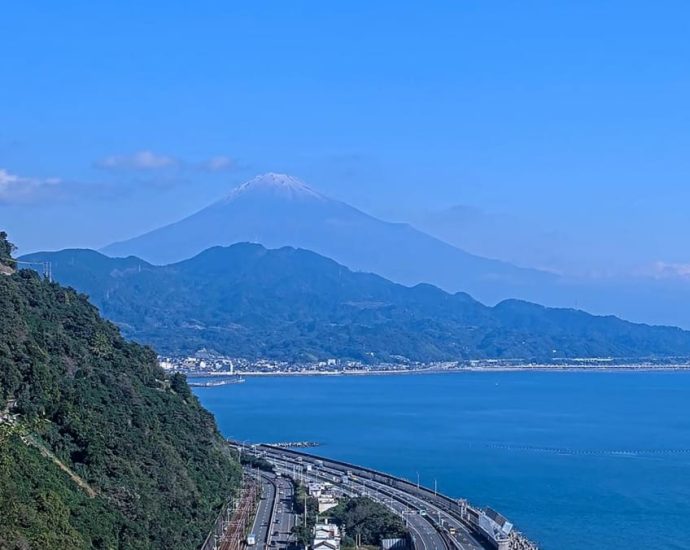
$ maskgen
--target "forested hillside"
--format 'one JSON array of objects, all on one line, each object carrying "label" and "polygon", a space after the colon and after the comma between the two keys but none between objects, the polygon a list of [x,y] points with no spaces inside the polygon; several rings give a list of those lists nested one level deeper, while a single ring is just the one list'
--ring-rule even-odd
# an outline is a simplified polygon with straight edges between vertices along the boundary
[{"label": "forested hillside", "polygon": [[[165,377],[152,350],[124,340],[115,325],[103,320],[85,296],[47,281],[32,270],[0,275],[0,549],[144,548],[191,549],[201,545],[222,504],[238,486],[239,466],[224,444],[212,416],[199,405],[182,376]],[[6,268],[10,263],[6,255],[0,261]]]},{"label": "forested hillside", "polygon": [[422,361],[488,358],[547,360],[556,357],[611,357],[624,358],[690,356],[690,332],[670,327],[653,327],[569,309],[554,309],[516,300],[508,300],[489,308],[464,293],[449,294],[431,285],[402,286],[372,274],[354,272],[329,259],[309,251],[286,247],[272,251],[255,244],[240,243],[229,247],[214,247],[188,260],[167,266],[154,266],[134,257],[112,259],[90,250],[69,250],[28,255],[29,261],[51,261],[54,275],[61,281],[89,294],[104,315],[118,324],[128,336],[156,347],[160,352],[185,354],[205,348],[235,357],[309,360],[333,357],[375,362],[405,358]]}]

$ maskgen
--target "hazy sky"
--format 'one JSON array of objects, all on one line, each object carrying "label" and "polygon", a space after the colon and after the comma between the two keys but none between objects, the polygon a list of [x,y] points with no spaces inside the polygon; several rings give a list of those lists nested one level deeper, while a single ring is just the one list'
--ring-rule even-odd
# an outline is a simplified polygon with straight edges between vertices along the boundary
[{"label": "hazy sky", "polygon": [[232,2],[71,2],[7,2],[0,18],[0,75],[0,226],[8,229],[23,251],[70,246],[98,246],[139,233],[198,209],[256,173],[281,170],[298,176],[317,189],[379,215],[398,220],[459,204],[537,228],[528,235],[563,234],[581,260],[634,268],[657,261],[690,264],[690,42],[690,2],[574,1],[339,2]]}]

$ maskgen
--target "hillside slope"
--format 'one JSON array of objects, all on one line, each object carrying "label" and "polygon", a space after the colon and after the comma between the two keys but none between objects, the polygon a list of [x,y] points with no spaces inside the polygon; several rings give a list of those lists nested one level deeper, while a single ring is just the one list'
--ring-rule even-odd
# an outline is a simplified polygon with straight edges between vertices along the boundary
[{"label": "hillside slope", "polygon": [[110,259],[92,251],[76,250],[30,255],[29,261],[50,260],[57,279],[88,293],[106,316],[120,325],[127,334],[166,353],[189,353],[204,347],[232,356],[254,358],[264,357],[291,360],[337,357],[376,362],[401,356],[420,361],[478,358],[629,357],[690,355],[690,333],[674,328],[637,325],[612,317],[597,317],[577,310],[553,309],[511,299],[489,308],[464,293],[450,294],[430,285],[406,287],[371,274],[355,273],[327,258],[308,251],[290,248],[268,250],[259,245],[241,244],[212,248],[189,260],[166,266],[153,266],[136,258]]},{"label": "hillside slope", "polygon": [[84,296],[45,280],[33,271],[24,270],[11,275],[0,275],[0,548],[165,548],[188,549],[200,547],[222,504],[237,488],[240,468],[223,443],[212,416],[202,409],[181,375],[168,378],[158,366],[154,351],[123,339],[114,325],[103,320]]}]

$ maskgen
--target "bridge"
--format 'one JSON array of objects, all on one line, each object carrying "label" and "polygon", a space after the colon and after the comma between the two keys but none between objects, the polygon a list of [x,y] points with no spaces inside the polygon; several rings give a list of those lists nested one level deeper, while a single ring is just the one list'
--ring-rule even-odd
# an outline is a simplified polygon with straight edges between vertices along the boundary
[{"label": "bridge", "polygon": [[[386,506],[403,518],[411,534],[415,550],[537,550],[537,546],[516,530],[507,519],[495,511],[476,507],[464,500],[457,500],[407,480],[374,470],[296,450],[268,445],[248,445],[237,442],[230,442],[239,451],[263,458],[272,464],[278,474],[305,482],[326,481],[338,486],[342,493],[351,496],[366,496]],[[268,530],[257,532],[256,548],[286,549],[291,544],[290,533],[298,520],[287,504],[292,496],[292,484],[284,477],[277,477],[265,472],[256,475],[262,484],[264,497],[258,507],[257,517],[262,516],[264,526],[268,514]]]}]

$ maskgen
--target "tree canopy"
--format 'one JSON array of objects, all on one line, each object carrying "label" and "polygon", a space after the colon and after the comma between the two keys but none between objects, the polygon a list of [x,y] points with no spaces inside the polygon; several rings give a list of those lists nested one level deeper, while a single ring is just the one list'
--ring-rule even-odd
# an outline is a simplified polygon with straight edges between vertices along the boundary
[{"label": "tree canopy", "polygon": [[327,512],[343,530],[346,536],[345,545],[353,546],[354,539],[358,538],[363,545],[380,545],[382,538],[397,538],[406,536],[406,530],[402,520],[385,506],[367,497],[357,497],[346,499]]},{"label": "tree canopy", "polygon": [[7,232],[3,231],[0,231],[0,264],[8,266],[13,268],[16,266],[16,262],[13,258],[13,254],[16,250],[16,246],[8,240]]},{"label": "tree canopy", "polygon": [[[0,277],[0,549],[29,548],[155,548],[188,549],[200,547],[217,514],[239,483],[239,464],[219,434],[213,416],[203,409],[191,392],[183,376],[168,377],[158,364],[156,354],[149,348],[124,340],[114,325],[102,319],[86,297],[52,282],[27,269]],[[5,255],[13,249],[2,233],[2,250]]]}]

